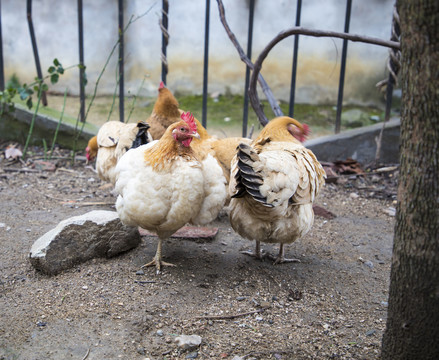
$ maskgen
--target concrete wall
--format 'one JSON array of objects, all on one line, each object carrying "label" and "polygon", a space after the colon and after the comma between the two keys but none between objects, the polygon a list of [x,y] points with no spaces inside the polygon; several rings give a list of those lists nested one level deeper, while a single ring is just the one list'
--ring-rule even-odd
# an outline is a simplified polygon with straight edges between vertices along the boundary
[{"label": "concrete wall", "polygon": [[[369,126],[347,131],[336,135],[325,136],[310,140],[305,142],[305,146],[313,151],[319,161],[325,161],[330,162],[351,158],[365,165],[374,161],[377,147],[376,141],[384,124],[380,123],[375,125]],[[400,118],[390,119],[386,124],[383,135],[380,159],[380,163],[391,164],[399,163]]]},{"label": "concrete wall", "polygon": [[[170,0],[169,21],[170,42],[168,48],[169,73],[168,86],[175,92],[202,93],[205,7],[205,0]],[[152,8],[147,14],[136,21],[127,29],[125,36],[126,52],[125,61],[127,93],[138,93],[143,77],[147,77],[141,94],[153,96],[160,80],[161,68],[160,56],[161,34],[158,23],[161,15],[161,0],[131,0],[125,2],[125,24],[132,16],[137,17]],[[54,58],[58,58],[65,67],[78,63],[77,1],[33,0],[33,19],[42,66],[45,73]],[[300,47],[297,95],[297,102],[316,103],[336,102],[342,40],[323,38],[300,37]],[[94,0],[84,2],[85,60],[89,82],[86,91],[91,94],[95,82],[110,52],[117,40],[117,0]],[[5,71],[6,80],[15,72],[22,82],[31,82],[36,73],[26,18],[26,1],[3,0],[1,5]],[[348,62],[345,90],[346,102],[379,102],[381,98],[373,84],[385,77],[385,63],[388,53],[386,48],[358,43],[350,43],[348,49]],[[234,93],[243,93],[245,68],[224,30],[220,22],[216,0],[211,0],[209,79],[209,92],[223,92],[228,89]],[[296,0],[278,0],[266,1],[256,0],[253,43],[253,60],[273,37],[281,31],[294,25],[296,13]],[[353,1],[350,32],[389,39],[394,0]],[[290,86],[293,36],[276,46],[264,63],[263,74],[277,98],[287,100]],[[336,0],[306,0],[302,6],[302,26],[324,30],[343,31],[346,1]],[[243,48],[247,48],[248,0],[224,0],[228,22]],[[105,73],[99,88],[99,93],[112,93],[115,88],[117,50]],[[59,84],[50,88],[62,93],[67,86],[71,93],[78,94],[78,70],[74,69],[68,71],[62,78]]]}]

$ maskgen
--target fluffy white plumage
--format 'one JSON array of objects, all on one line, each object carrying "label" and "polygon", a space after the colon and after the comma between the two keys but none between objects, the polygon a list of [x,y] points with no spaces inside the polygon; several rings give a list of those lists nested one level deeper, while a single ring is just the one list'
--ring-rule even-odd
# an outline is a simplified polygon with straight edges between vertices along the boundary
[{"label": "fluffy white plumage", "polygon": [[[119,195],[116,204],[116,208],[122,223],[133,226],[139,226],[155,233],[159,236],[159,244],[161,248],[161,241],[171,235],[187,223],[198,224],[206,224],[215,219],[224,204],[226,196],[225,180],[221,168],[211,155],[206,156],[203,161],[199,161],[193,152],[189,152],[190,156],[176,152],[167,158],[159,167],[147,163],[145,151],[159,150],[166,142],[167,132],[161,139],[128,151],[119,161],[116,167],[118,179],[114,188]],[[160,271],[160,264],[167,264],[156,258],[155,264]],[[171,127],[177,127],[174,123]]]},{"label": "fluffy white plumage", "polygon": [[99,148],[97,153],[96,164],[96,170],[100,178],[113,184],[115,183],[117,173],[115,168],[118,161],[123,155],[129,149],[133,146],[133,142],[141,131],[145,132],[143,141],[148,143],[153,140],[147,129],[149,125],[142,123],[132,123],[126,124],[119,121],[108,121],[102,125],[97,134],[97,143]]}]

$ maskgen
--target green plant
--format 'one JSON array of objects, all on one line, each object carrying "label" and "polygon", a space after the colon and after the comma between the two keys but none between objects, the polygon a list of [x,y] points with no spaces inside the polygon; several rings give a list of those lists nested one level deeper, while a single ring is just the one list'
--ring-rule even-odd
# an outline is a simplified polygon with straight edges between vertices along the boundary
[{"label": "green plant", "polygon": [[54,136],[52,140],[51,151],[50,150],[49,160],[52,157],[54,148],[58,133],[63,117],[65,108],[67,93],[67,88],[64,93],[63,105],[61,114],[56,128]]}]

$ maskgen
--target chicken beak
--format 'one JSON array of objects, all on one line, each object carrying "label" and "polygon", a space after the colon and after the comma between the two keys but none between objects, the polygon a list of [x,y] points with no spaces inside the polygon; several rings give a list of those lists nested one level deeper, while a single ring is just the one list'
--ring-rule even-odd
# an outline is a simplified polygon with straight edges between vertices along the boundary
[{"label": "chicken beak", "polygon": [[198,132],[195,132],[190,135],[195,138],[200,139],[200,136]]}]

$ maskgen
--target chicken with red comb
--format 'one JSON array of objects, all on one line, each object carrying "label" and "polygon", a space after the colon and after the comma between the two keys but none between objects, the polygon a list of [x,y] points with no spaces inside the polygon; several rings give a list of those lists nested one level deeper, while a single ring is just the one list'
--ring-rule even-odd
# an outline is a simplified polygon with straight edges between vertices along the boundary
[{"label": "chicken with red comb", "polygon": [[116,209],[121,220],[124,224],[132,226],[139,226],[158,235],[158,243],[156,253],[152,261],[143,266],[156,266],[158,274],[163,266],[174,266],[162,260],[162,243],[187,223],[199,225],[207,224],[216,218],[223,206],[226,196],[225,180],[221,168],[211,155],[207,155],[202,162],[192,148],[192,140],[199,137],[192,113],[183,113],[179,121],[170,125],[160,139],[153,142],[128,151],[119,161],[116,167],[118,178],[115,189],[118,194]]}]

